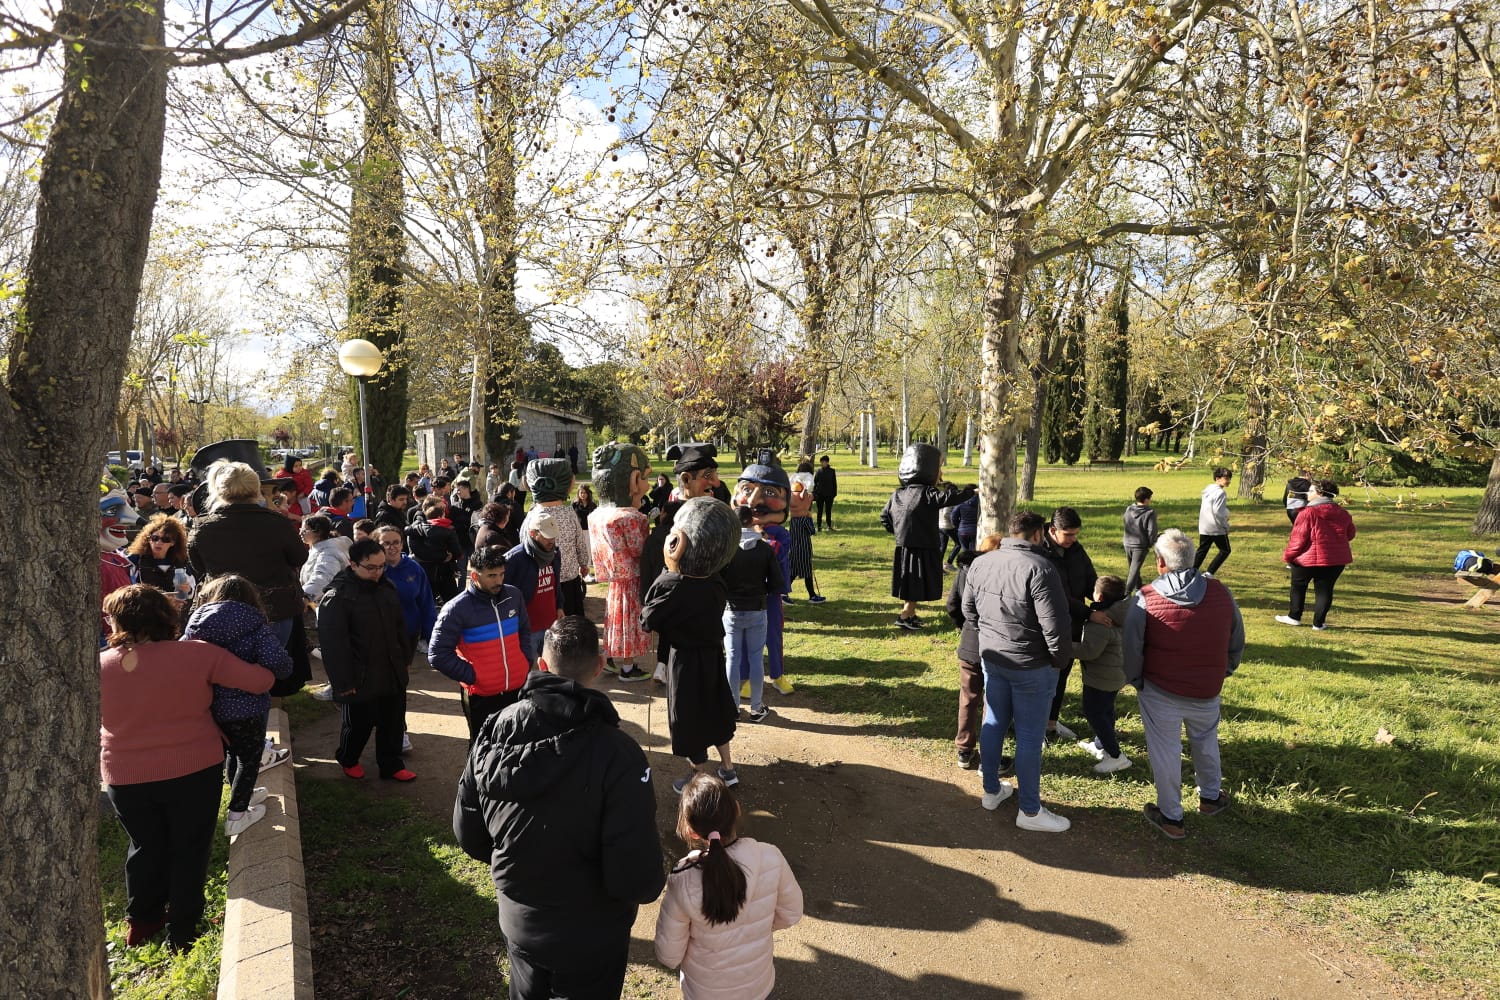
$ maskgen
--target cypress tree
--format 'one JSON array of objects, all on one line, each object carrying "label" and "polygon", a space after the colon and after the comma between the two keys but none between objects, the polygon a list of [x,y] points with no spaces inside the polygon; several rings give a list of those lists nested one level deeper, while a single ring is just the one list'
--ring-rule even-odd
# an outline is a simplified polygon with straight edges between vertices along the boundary
[{"label": "cypress tree", "polygon": [[1093,356],[1089,369],[1088,401],[1084,427],[1087,452],[1091,461],[1100,460],[1118,461],[1123,453],[1126,435],[1129,379],[1128,346],[1129,320],[1125,281],[1123,277],[1109,304],[1110,320],[1095,339]]},{"label": "cypress tree", "polygon": [[1077,462],[1082,452],[1084,436],[1082,431],[1085,369],[1083,349],[1084,317],[1079,313],[1073,316],[1062,334],[1049,386],[1043,420],[1043,455],[1051,465],[1060,460],[1070,466]]}]

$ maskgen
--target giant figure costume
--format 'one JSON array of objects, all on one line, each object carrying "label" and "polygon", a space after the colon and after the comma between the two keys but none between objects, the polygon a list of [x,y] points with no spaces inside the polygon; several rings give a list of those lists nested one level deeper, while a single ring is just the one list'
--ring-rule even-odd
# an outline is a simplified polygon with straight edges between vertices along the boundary
[{"label": "giant figure costume", "polygon": [[642,448],[624,443],[607,443],[596,449],[593,459],[593,483],[600,505],[588,518],[590,548],[596,579],[608,583],[604,637],[606,656],[631,661],[651,650],[650,634],[641,627],[640,559],[650,527],[647,517],[637,509],[650,487],[650,460]]},{"label": "giant figure costume", "polygon": [[[739,476],[731,502],[732,507],[750,507],[754,524],[761,529],[762,536],[775,553],[782,573],[783,591],[767,597],[766,679],[777,681],[784,673],[783,639],[784,623],[783,597],[790,591],[791,577],[790,558],[792,538],[784,525],[787,519],[790,496],[790,480],[784,469],[775,464],[774,456],[766,450],[759,455],[756,463],[745,467]],[[746,672],[739,679],[743,682],[749,679]],[[747,665],[741,663],[742,672],[748,670]],[[784,694],[791,689],[778,687]]]}]

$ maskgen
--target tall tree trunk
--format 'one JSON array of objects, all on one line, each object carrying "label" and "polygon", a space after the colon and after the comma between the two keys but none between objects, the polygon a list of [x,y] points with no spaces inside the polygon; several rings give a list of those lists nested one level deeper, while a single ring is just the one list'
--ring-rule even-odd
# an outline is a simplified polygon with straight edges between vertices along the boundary
[{"label": "tall tree trunk", "polygon": [[[812,458],[817,447],[830,374],[823,353],[827,319],[827,290],[822,270],[809,242],[796,227],[788,227],[788,238],[798,253],[806,289],[802,319],[804,348],[802,364],[813,366],[815,373],[809,379],[808,393],[799,436],[798,456]],[[843,244],[837,240],[832,253],[839,253]]]},{"label": "tall tree trunk", "polygon": [[[116,406],[139,293],[159,181],[165,113],[166,64],[138,47],[164,44],[161,5],[64,0],[57,27],[81,41],[66,46],[61,96],[41,167],[37,214],[20,315],[0,390],[0,472],[13,481],[27,481],[54,503],[17,506],[0,541],[0,616],[9,623],[0,731],[12,736],[9,759],[0,777],[0,811],[5,828],[0,881],[0,996],[77,998],[109,996],[98,877],[99,765],[99,579],[97,558],[99,463]],[[82,460],[57,462],[59,443]]]},{"label": "tall tree trunk", "polygon": [[482,95],[481,128],[484,145],[486,180],[485,210],[480,222],[486,263],[484,323],[479,335],[488,346],[485,392],[485,448],[491,455],[503,455],[513,450],[520,433],[518,405],[520,367],[529,341],[529,329],[520,312],[516,290],[518,255],[518,219],[516,207],[516,102],[512,87],[511,71],[506,65],[491,66]]},{"label": "tall tree trunk", "polygon": [[1474,520],[1472,529],[1475,535],[1500,533],[1500,448],[1496,448],[1480,507]]},{"label": "tall tree trunk", "polygon": [[1017,426],[1023,398],[1016,376],[1022,295],[1031,255],[1026,221],[997,220],[994,231],[992,253],[989,259],[983,321],[980,435],[981,442],[980,481],[981,535],[1002,530],[1014,509],[1016,494],[1016,456]]},{"label": "tall tree trunk", "polygon": [[1237,496],[1243,499],[1252,498],[1265,479],[1267,444],[1267,406],[1261,389],[1253,382],[1247,387],[1245,405],[1245,421],[1242,448],[1242,459]]},{"label": "tall tree trunk", "polygon": [[[397,8],[394,0],[377,0],[367,8],[364,47],[365,147],[359,175],[354,185],[349,237],[349,337],[369,340],[383,352],[385,360],[380,372],[366,380],[366,413],[369,454],[362,461],[376,467],[387,483],[398,481],[407,438],[408,369],[403,350],[404,330],[403,314],[404,193],[394,60]],[[351,398],[355,414],[359,412],[357,391]]]},{"label": "tall tree trunk", "polygon": [[1042,428],[1060,337],[1055,315],[1048,312],[1042,320],[1035,364],[1031,367],[1032,397],[1027,426],[1024,434],[1025,454],[1018,493],[1019,502],[1031,502],[1034,498],[1034,490],[1042,443]]}]

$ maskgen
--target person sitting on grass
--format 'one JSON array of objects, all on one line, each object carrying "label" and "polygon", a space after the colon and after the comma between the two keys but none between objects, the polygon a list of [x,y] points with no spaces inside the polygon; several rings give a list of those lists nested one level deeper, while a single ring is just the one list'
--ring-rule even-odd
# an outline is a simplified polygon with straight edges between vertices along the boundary
[{"label": "person sitting on grass", "polygon": [[1223,790],[1218,738],[1221,692],[1225,679],[1238,668],[1246,641],[1241,614],[1227,587],[1193,568],[1195,544],[1182,531],[1168,528],[1155,544],[1158,579],[1141,589],[1125,620],[1122,648],[1126,682],[1137,688],[1139,710],[1156,791],[1156,802],[1143,806],[1146,819],[1167,838],[1181,841],[1186,835],[1181,794],[1181,735],[1185,726],[1198,789],[1200,815],[1212,816],[1227,810],[1230,798]]}]

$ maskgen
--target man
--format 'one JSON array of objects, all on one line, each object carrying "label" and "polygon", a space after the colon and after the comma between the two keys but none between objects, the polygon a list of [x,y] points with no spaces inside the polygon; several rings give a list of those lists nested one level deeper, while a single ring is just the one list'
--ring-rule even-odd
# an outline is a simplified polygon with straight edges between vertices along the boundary
[{"label": "man", "polygon": [[639,905],[655,900],[665,884],[651,772],[643,750],[619,728],[619,716],[605,693],[592,689],[603,669],[597,628],[581,615],[560,618],[548,633],[538,671],[528,677],[520,699],[484,728],[472,748],[459,784],[453,824],[456,840],[473,859],[489,862],[497,891],[500,926],[507,945],[511,1000],[618,998],[623,990],[632,925]]},{"label": "man", "polygon": [[[1105,628],[1113,626],[1110,617],[1102,612],[1092,611],[1088,602],[1092,597],[1097,579],[1097,572],[1083,545],[1078,541],[1082,526],[1080,517],[1074,508],[1065,506],[1056,508],[1042,539],[1044,550],[1057,568],[1063,581],[1069,611],[1071,641],[1081,641],[1084,623],[1090,621]],[[1075,732],[1059,722],[1061,705],[1064,699],[1072,662],[1070,658],[1060,672],[1057,689],[1049,712],[1046,739],[1050,742],[1060,737],[1070,741],[1077,740]]]},{"label": "man", "polygon": [[171,508],[173,516],[187,523],[189,517],[187,509],[187,498],[195,488],[190,484],[180,481],[170,487]]},{"label": "man", "polygon": [[318,602],[317,622],[322,658],[334,700],[340,704],[341,718],[340,738],[336,758],[348,777],[359,780],[366,774],[359,760],[372,731],[375,735],[377,764],[381,778],[405,783],[417,776],[405,767],[402,757],[408,666],[413,656],[415,639],[406,626],[399,595],[393,583],[382,578],[387,563],[378,542],[368,538],[351,544],[348,566],[338,574]]},{"label": "man", "polygon": [[1225,679],[1238,668],[1246,641],[1241,614],[1227,587],[1193,568],[1194,544],[1179,529],[1168,529],[1160,534],[1155,547],[1158,578],[1141,589],[1125,620],[1123,638],[1125,678],[1138,689],[1138,704],[1158,801],[1143,808],[1147,819],[1169,839],[1179,840],[1186,836],[1181,795],[1181,735],[1185,726],[1198,787],[1200,815],[1215,815],[1227,809],[1230,801],[1223,789],[1217,731],[1220,715],[1220,693]]},{"label": "man", "polygon": [[327,505],[321,508],[316,512],[329,517],[333,524],[335,533],[353,540],[353,520],[351,516],[354,504],[354,491],[348,487],[340,486],[329,492]]},{"label": "man", "polygon": [[1042,806],[1039,789],[1042,749],[1048,714],[1061,669],[1071,661],[1069,605],[1061,576],[1041,543],[1047,521],[1033,512],[1019,512],[1010,519],[1009,536],[997,550],[978,557],[969,566],[962,600],[964,617],[977,623],[981,665],[984,672],[985,711],[980,740],[984,808],[994,810],[1014,791],[998,779],[1002,744],[1007,729],[1014,723],[1016,742],[1014,765],[1019,805],[1016,826],[1036,832],[1064,832],[1071,823]]},{"label": "man", "polygon": [[469,583],[465,591],[446,603],[438,615],[429,648],[429,661],[434,668],[460,684],[462,705],[468,723],[471,747],[488,717],[515,703],[533,663],[531,629],[525,603],[518,589],[506,583],[506,552],[493,546],[475,551],[468,560]]},{"label": "man", "polygon": [[1232,480],[1232,473],[1226,467],[1216,467],[1213,473],[1213,482],[1204,488],[1201,494],[1198,529],[1199,537],[1196,555],[1193,562],[1193,569],[1201,567],[1210,547],[1216,547],[1219,551],[1204,574],[1212,578],[1232,552],[1229,540],[1229,515],[1227,505],[1227,487]]},{"label": "man", "polygon": [[401,600],[403,618],[418,651],[424,651],[432,633],[437,613],[429,579],[422,567],[413,559],[403,553],[403,530],[387,523],[378,526],[374,533],[386,563],[384,575],[395,587]]},{"label": "man", "polygon": [[576,445],[570,445],[567,450],[567,455],[570,465],[575,475],[579,472],[578,463],[579,451]]},{"label": "man", "polygon": [[137,513],[143,518],[149,518],[157,512],[157,508],[153,498],[153,490],[148,486],[139,487],[130,495],[130,499],[134,506]]},{"label": "man", "polygon": [[521,542],[508,552],[505,559],[505,578],[518,590],[525,601],[532,642],[527,651],[533,661],[540,652],[545,631],[557,617],[558,591],[557,580],[559,559],[557,550],[561,517],[556,518],[548,510],[534,509],[524,525]]},{"label": "man", "polygon": [[831,514],[833,502],[837,495],[837,475],[830,463],[830,456],[825,454],[820,457],[819,468],[813,473],[813,497],[816,505],[817,529],[823,530],[826,515],[826,526],[828,531],[835,532]]},{"label": "man", "polygon": [[161,482],[153,486],[151,494],[153,506],[157,512],[172,513],[175,509],[172,502],[171,487],[169,483]]},{"label": "man", "polygon": [[498,463],[492,463],[488,467],[488,473],[485,478],[485,495],[491,499],[498,499],[499,490],[508,482]]},{"label": "man", "polygon": [[403,485],[393,484],[386,489],[384,502],[380,505],[375,514],[374,519],[378,525],[386,525],[396,528],[399,532],[404,530],[408,522],[408,515],[407,511],[411,498],[410,490]]}]

